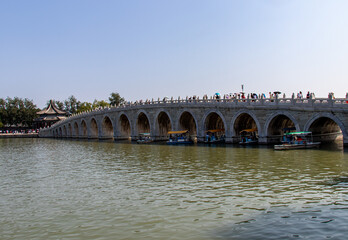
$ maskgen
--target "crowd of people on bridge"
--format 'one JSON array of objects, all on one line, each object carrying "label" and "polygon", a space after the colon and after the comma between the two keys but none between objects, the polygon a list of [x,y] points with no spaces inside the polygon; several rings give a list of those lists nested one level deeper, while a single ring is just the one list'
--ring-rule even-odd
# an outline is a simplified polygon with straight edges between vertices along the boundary
[{"label": "crowd of people on bridge", "polygon": [[[258,99],[269,99],[272,101],[277,98],[281,98],[281,96],[284,100],[286,98],[286,94],[285,93],[281,94],[281,92],[277,91],[273,91],[275,92],[269,92],[267,97],[265,93],[248,93],[242,92],[225,94],[221,95],[220,93],[216,93],[210,97],[209,98],[207,94],[204,95],[202,99],[205,100],[211,99],[218,100],[224,99],[227,100],[242,100],[250,99],[254,101]],[[300,91],[295,95],[294,92],[291,97],[291,98],[298,99],[315,99],[315,93],[309,91],[305,94]],[[145,101],[143,100],[138,100],[134,102],[127,102],[127,104],[142,105],[146,104],[150,104],[156,102],[153,98],[152,100],[146,99]],[[189,102],[200,100],[199,96],[195,95],[191,96],[187,96],[185,100]],[[173,96],[169,99],[168,97],[164,97],[163,99],[158,98],[158,102],[163,102],[174,101]],[[330,92],[328,96],[330,98],[335,99],[334,94],[333,92]],[[347,92],[346,98],[348,98],[348,94]],[[180,102],[180,97],[178,99]]]}]

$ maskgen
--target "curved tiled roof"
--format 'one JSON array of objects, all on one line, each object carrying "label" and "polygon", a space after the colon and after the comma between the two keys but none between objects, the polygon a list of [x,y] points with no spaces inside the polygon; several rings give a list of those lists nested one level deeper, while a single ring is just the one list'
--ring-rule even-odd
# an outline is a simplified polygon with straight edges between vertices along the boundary
[{"label": "curved tiled roof", "polygon": [[54,104],[52,100],[50,100],[50,102],[49,106],[45,109],[36,113],[39,115],[44,115],[42,114],[53,115],[62,114],[66,115],[66,112],[58,109]]}]

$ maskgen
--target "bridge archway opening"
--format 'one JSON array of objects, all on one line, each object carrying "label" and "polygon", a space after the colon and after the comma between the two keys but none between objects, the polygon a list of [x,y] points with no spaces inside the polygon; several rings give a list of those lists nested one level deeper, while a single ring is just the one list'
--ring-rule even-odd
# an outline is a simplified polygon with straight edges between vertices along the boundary
[{"label": "bridge archway opening", "polygon": [[240,137],[241,135],[241,131],[248,129],[256,129],[256,137],[258,134],[258,130],[256,122],[252,116],[250,114],[246,113],[241,113],[236,119],[233,126],[235,133],[235,137],[241,138]]},{"label": "bridge archway opening", "polygon": [[286,128],[291,129],[291,128],[295,129],[295,124],[288,116],[281,114],[276,116],[270,121],[267,132],[268,132],[268,142],[271,143],[277,143],[281,142],[281,138],[284,133],[284,129]]},{"label": "bridge archway opening", "polygon": [[98,126],[96,120],[93,118],[92,118],[90,126],[90,138],[98,138]]},{"label": "bridge archway opening", "polygon": [[197,129],[196,122],[192,114],[188,112],[183,112],[180,117],[179,124],[179,130],[188,130],[190,135],[196,138],[197,134]]},{"label": "bridge archway opening", "polygon": [[335,121],[330,118],[326,117],[321,117],[317,119],[309,126],[311,127],[307,130],[312,132],[313,137],[313,141],[318,141],[326,143],[328,143],[336,141],[341,141],[343,140],[342,136],[342,131],[340,127]]},{"label": "bridge archway opening", "polygon": [[75,122],[74,125],[74,136],[77,137],[79,136],[79,131],[77,122]]},{"label": "bridge archway opening", "polygon": [[163,112],[161,112],[158,116],[157,121],[158,137],[159,139],[157,140],[167,140],[168,138],[168,132],[172,130],[172,127],[170,119],[167,113]]},{"label": "bridge archway opening", "polygon": [[82,135],[85,139],[86,138],[88,137],[87,126],[86,122],[84,120],[81,122]]},{"label": "bridge archway opening", "polygon": [[214,133],[219,139],[221,136],[221,135],[225,135],[225,126],[223,120],[220,115],[215,112],[212,112],[206,117],[205,122],[205,133],[210,130],[222,130],[221,131]]},{"label": "bridge archway opening", "polygon": [[68,127],[68,136],[71,137],[72,137],[72,126],[69,122]]},{"label": "bridge archway opening", "polygon": [[62,128],[59,128],[58,137],[62,137]]},{"label": "bridge archway opening", "polygon": [[63,128],[63,137],[67,137],[67,129],[65,125]]},{"label": "bridge archway opening", "polygon": [[137,121],[137,126],[138,134],[143,133],[150,133],[150,126],[149,121],[147,117],[144,113],[141,112],[138,116]]},{"label": "bridge archway opening", "polygon": [[106,118],[105,116],[102,122],[102,137],[106,139],[112,139],[114,134],[114,131],[112,123],[110,118],[106,116]]},{"label": "bridge archway opening", "polygon": [[131,137],[131,128],[130,123],[128,117],[124,114],[123,113],[120,117],[119,121],[120,131],[120,137],[121,139],[125,139],[129,140]]}]

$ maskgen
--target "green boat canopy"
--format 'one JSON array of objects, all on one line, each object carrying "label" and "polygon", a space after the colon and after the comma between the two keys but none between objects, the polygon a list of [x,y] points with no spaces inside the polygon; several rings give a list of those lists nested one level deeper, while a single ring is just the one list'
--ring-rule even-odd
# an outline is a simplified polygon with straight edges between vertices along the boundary
[{"label": "green boat canopy", "polygon": [[285,133],[285,135],[307,135],[313,133],[311,132],[306,132],[302,131],[304,132],[293,132]]}]

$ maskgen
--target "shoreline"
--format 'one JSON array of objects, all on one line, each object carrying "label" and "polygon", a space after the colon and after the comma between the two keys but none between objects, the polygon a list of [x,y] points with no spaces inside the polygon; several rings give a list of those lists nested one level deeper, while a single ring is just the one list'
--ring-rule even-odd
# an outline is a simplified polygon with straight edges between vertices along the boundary
[{"label": "shoreline", "polygon": [[38,133],[3,133],[5,134],[0,134],[0,138],[38,138]]}]

